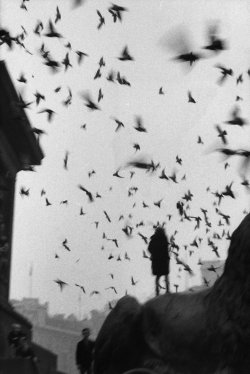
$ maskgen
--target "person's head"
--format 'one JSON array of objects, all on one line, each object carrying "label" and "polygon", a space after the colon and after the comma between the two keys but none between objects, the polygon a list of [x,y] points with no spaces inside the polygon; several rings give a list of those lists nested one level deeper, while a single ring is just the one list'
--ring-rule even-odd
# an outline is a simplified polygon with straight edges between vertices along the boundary
[{"label": "person's head", "polygon": [[155,238],[155,237],[159,238],[157,237],[164,237],[166,238],[167,236],[165,230],[163,226],[157,226],[153,235],[151,236]]},{"label": "person's head", "polygon": [[84,339],[88,338],[90,335],[90,329],[88,328],[83,328],[82,331],[82,335]]}]

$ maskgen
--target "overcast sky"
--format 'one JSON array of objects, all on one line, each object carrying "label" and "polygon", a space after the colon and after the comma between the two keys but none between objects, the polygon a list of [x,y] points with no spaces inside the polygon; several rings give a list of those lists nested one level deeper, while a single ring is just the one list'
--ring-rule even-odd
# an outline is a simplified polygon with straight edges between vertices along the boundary
[{"label": "overcast sky", "polygon": [[[142,301],[154,293],[154,285],[149,260],[142,257],[147,247],[138,232],[149,238],[153,232],[153,224],[166,222],[166,230],[169,236],[177,230],[175,241],[180,246],[179,254],[194,270],[195,276],[191,277],[175,262],[175,255],[171,256],[171,290],[177,283],[181,291],[187,286],[201,283],[198,260],[218,259],[207,243],[210,237],[218,247],[220,258],[225,259],[229,242],[226,238],[216,239],[213,233],[231,232],[238,225],[249,205],[249,194],[242,182],[239,156],[226,161],[231,165],[225,169],[225,160],[216,149],[224,147],[214,125],[218,124],[227,131],[228,149],[249,149],[249,123],[242,127],[225,124],[230,119],[236,104],[240,109],[240,115],[249,122],[249,78],[247,71],[250,67],[249,18],[250,6],[248,1],[120,1],[115,2],[128,8],[115,24],[108,9],[112,3],[105,0],[90,0],[75,8],[72,1],[34,0],[25,3],[27,10],[20,8],[21,2],[2,0],[1,23],[14,35],[27,31],[23,42],[29,53],[17,45],[11,50],[1,46],[1,58],[5,60],[16,88],[28,102],[33,102],[26,111],[32,126],[46,131],[39,141],[45,155],[41,166],[35,168],[35,172],[21,172],[17,175],[13,241],[11,298],[38,297],[42,302],[49,301],[51,313],[76,313],[79,317],[79,297],[81,293],[81,315],[94,308],[100,308],[107,302],[128,293],[136,296]],[[226,42],[227,49],[218,54],[201,48],[209,44],[208,30],[213,24],[218,26],[217,35]],[[46,66],[39,50],[43,42],[51,57],[61,63],[67,52],[71,63],[66,72],[62,64],[55,74]],[[190,190],[193,195],[187,210],[187,216],[200,216],[202,220],[199,229],[194,230],[196,223],[194,219],[182,221],[176,205],[179,200],[188,206],[183,197]],[[161,164],[154,174],[126,166],[127,162],[139,158]],[[202,54],[202,58],[191,67],[187,63],[173,60],[179,54],[184,53],[185,49]],[[88,92],[96,104],[100,87],[104,96],[99,105],[101,110],[89,111],[81,94]],[[218,84],[221,74],[218,64],[233,69],[234,75],[228,77],[222,85]],[[223,192],[231,182],[235,197],[223,196],[220,206],[213,192]],[[63,38],[50,38],[46,36],[50,19]],[[126,44],[133,61],[122,61],[118,59]],[[159,178],[164,167],[167,177],[176,172],[178,183]],[[137,132],[135,117],[140,116],[147,132]],[[94,194],[94,202],[89,202],[87,195],[78,188],[79,183]],[[46,108],[56,111],[50,123],[45,113],[37,113]],[[36,106],[34,94],[37,90],[47,98]],[[133,227],[132,237],[128,239],[122,230],[127,224]],[[211,227],[209,233],[201,209],[207,209]],[[132,86],[122,85],[116,79],[118,71]],[[80,65],[77,60],[76,50],[88,53]],[[101,68],[101,77],[94,79],[102,56],[106,64]],[[217,212],[216,208],[231,217],[229,226]],[[39,37],[33,31],[40,20],[44,27]],[[54,280],[61,279],[68,284],[61,292]],[[98,30],[99,18],[97,8],[105,19],[105,24]],[[70,106],[63,105],[69,94],[69,88],[73,94]],[[29,188],[29,196],[20,196],[20,187]],[[55,24],[56,6],[60,7],[61,19]],[[202,238],[198,248],[190,246],[194,239]],[[111,70],[115,72],[113,83],[106,79]],[[114,117],[125,125],[117,131]],[[189,90],[197,103],[187,102]],[[68,170],[64,168],[64,158],[68,151]],[[75,283],[85,286],[86,294],[82,293]],[[18,82],[21,73],[25,75],[26,83]],[[119,168],[122,179],[112,176]],[[29,271],[33,267],[31,294]],[[70,250],[66,250],[61,243],[66,239]],[[235,83],[241,73],[244,82]],[[134,143],[140,144],[140,150],[135,152]],[[128,197],[130,187],[138,188]],[[119,248],[108,239],[117,239]],[[176,155],[182,159],[181,165],[176,162]],[[153,204],[162,199],[160,208]],[[104,211],[108,212],[111,222],[105,217]],[[115,286],[118,294],[114,293],[110,286]],[[51,206],[46,206],[45,197],[49,200]],[[131,276],[138,283],[132,285]],[[80,216],[80,207],[86,214]],[[93,290],[101,292],[91,296]],[[143,208],[143,201],[150,207]],[[164,94],[158,94],[161,86]],[[197,143],[199,135],[203,143]],[[41,197],[41,189],[47,192]],[[126,251],[130,261],[124,258]],[[96,174],[88,175],[94,169]],[[220,219],[224,226],[218,226]],[[131,171],[135,172],[131,180]],[[68,205],[62,203],[68,199]],[[70,42],[71,48],[65,46]]]}]

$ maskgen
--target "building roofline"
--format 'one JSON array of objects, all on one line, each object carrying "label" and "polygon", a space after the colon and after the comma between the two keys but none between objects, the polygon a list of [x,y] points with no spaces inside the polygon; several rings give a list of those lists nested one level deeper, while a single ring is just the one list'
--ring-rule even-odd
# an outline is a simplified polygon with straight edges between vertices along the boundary
[{"label": "building roofline", "polygon": [[[17,118],[15,121],[17,126],[22,128],[24,134],[26,139],[29,146],[28,152],[31,157],[31,165],[40,165],[44,155],[33,132],[31,131],[32,127],[26,114],[24,109],[20,106],[21,119]],[[0,60],[0,79],[2,87],[8,96],[10,100],[16,102],[16,103],[20,102],[18,95],[9,73],[5,63],[3,60]]]}]

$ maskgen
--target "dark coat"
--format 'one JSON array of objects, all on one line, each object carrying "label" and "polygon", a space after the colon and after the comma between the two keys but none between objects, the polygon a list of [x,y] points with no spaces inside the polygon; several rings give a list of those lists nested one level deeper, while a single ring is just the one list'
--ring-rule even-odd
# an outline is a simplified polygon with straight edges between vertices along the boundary
[{"label": "dark coat", "polygon": [[152,267],[152,271],[153,275],[159,276],[168,274],[169,272],[169,264],[170,260],[168,248],[169,245],[167,237],[163,229],[157,229],[155,233],[151,238],[149,245],[148,250],[151,255]]},{"label": "dark coat", "polygon": [[93,358],[93,352],[95,343],[91,340],[86,340],[82,339],[82,340],[78,342],[76,350],[76,364],[79,365],[80,365],[87,369],[90,368]]}]

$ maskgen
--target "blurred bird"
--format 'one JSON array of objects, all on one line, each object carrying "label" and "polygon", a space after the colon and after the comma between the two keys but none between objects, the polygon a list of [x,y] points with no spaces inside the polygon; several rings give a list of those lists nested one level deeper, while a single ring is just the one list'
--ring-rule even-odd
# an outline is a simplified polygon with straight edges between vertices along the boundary
[{"label": "blurred bird", "polygon": [[78,50],[79,51],[75,51],[75,53],[76,53],[78,57],[78,62],[77,60],[78,64],[82,64],[81,63],[83,59],[83,57],[87,56],[89,55],[83,52]]},{"label": "blurred bird", "polygon": [[45,36],[50,37],[62,38],[62,35],[56,31],[56,30],[51,20],[49,20],[48,30],[49,28],[48,32],[44,34]]},{"label": "blurred bird", "polygon": [[112,3],[112,6],[109,7],[108,10],[112,16],[113,18],[113,20],[115,23],[118,18],[121,23],[122,21],[122,12],[128,11],[128,9],[122,6],[118,5]]},{"label": "blurred bird", "polygon": [[37,91],[36,92],[34,95],[36,98],[36,105],[40,105],[39,104],[41,100],[45,100],[45,96],[40,93]]},{"label": "blurred bird", "polygon": [[50,206],[53,205],[49,202],[48,198],[45,198],[46,206]]},{"label": "blurred bird", "polygon": [[191,91],[188,91],[188,102],[192,103],[196,103],[195,99],[192,97]]},{"label": "blurred bird", "polygon": [[56,15],[54,23],[55,22],[56,24],[60,19],[61,21],[61,14],[57,5],[56,10]]},{"label": "blurred bird", "polygon": [[139,281],[135,281],[132,275],[131,278],[131,282],[132,286],[135,286],[138,282]]},{"label": "blurred bird", "polygon": [[125,46],[121,53],[120,57],[117,58],[121,61],[133,61],[134,59],[130,54],[128,50],[128,46]]},{"label": "blurred bird", "polygon": [[205,49],[215,52],[213,53],[218,53],[226,49],[226,45],[225,40],[220,39],[217,35],[217,31],[218,27],[217,25],[213,25],[208,28],[208,34],[209,44],[206,46],[202,48]]},{"label": "blurred bird", "polygon": [[117,126],[115,130],[115,132],[119,131],[122,126],[124,128],[125,127],[123,122],[122,122],[116,118],[111,118],[116,122]]},{"label": "blurred bird", "polygon": [[219,125],[215,125],[216,128],[218,132],[218,137],[220,137],[222,141],[222,143],[226,145],[227,144],[228,144],[226,137],[227,133],[224,129],[223,131]]},{"label": "blurred bird", "polygon": [[31,189],[26,189],[23,187],[21,187],[20,190],[20,192],[19,192],[21,196],[29,196],[29,190]]},{"label": "blurred bird", "polygon": [[104,24],[105,24],[105,19],[102,15],[99,10],[96,10],[97,13],[99,17],[99,23],[97,27],[99,31]]},{"label": "blurred bird", "polygon": [[237,125],[241,127],[243,127],[247,122],[247,121],[243,119],[243,118],[239,116],[239,111],[240,111],[239,107],[236,106],[233,110],[232,113],[232,119],[224,122],[231,125]]},{"label": "blurred bird", "polygon": [[93,202],[94,200],[92,193],[83,187],[82,185],[78,185],[78,188],[86,193],[88,197],[90,202]]},{"label": "blurred bird", "polygon": [[84,287],[80,285],[75,283],[75,286],[81,289],[84,294],[86,294],[86,292]]},{"label": "blurred bird", "polygon": [[222,75],[220,79],[218,80],[218,84],[221,84],[225,82],[225,81],[228,77],[229,76],[233,76],[233,71],[230,67],[229,69],[219,64],[215,65],[215,67],[219,69],[220,69]]},{"label": "blurred bird", "polygon": [[87,106],[90,110],[94,111],[92,110],[100,110],[100,107],[95,103],[94,102],[91,98],[89,93],[83,93],[82,96],[85,100],[86,101],[85,106]]},{"label": "blurred bird", "polygon": [[98,102],[100,102],[104,97],[103,92],[102,94],[102,90],[100,87],[98,94]]},{"label": "blurred bird", "polygon": [[105,290],[109,290],[109,289],[113,290],[116,295],[117,293],[117,291],[115,287],[114,286],[110,286],[110,287],[105,288]]},{"label": "blurred bird", "polygon": [[53,281],[56,283],[57,283],[60,288],[61,293],[62,292],[64,288],[64,287],[68,285],[69,284],[59,279],[57,279]]},{"label": "blurred bird", "polygon": [[53,120],[54,116],[56,113],[52,110],[48,108],[47,108],[45,109],[44,109],[38,112],[39,113],[47,113],[47,118],[48,122],[51,122]]},{"label": "blurred bird", "polygon": [[61,63],[64,65],[65,69],[66,72],[69,66],[72,67],[72,65],[69,59],[69,53],[67,52],[64,58]]},{"label": "blurred bird", "polygon": [[136,126],[134,126],[135,129],[140,132],[147,132],[147,129],[143,126],[142,122],[142,118],[140,116],[136,116],[135,118],[136,124]]},{"label": "blurred bird", "polygon": [[66,151],[65,156],[63,161],[63,165],[65,170],[68,170],[68,159],[69,153],[70,152]]}]

